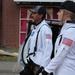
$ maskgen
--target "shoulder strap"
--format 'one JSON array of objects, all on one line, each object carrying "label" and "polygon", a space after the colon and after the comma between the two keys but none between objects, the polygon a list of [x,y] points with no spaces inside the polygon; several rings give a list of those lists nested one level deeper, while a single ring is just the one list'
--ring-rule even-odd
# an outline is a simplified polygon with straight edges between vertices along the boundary
[{"label": "shoulder strap", "polygon": [[[59,46],[60,44],[62,39],[62,35],[60,35],[61,37],[59,42]],[[70,28],[75,28],[75,27],[70,27],[66,29],[66,30]]]},{"label": "shoulder strap", "polygon": [[35,56],[35,52],[37,51],[37,45],[38,37],[40,30],[42,27],[43,26],[45,25],[42,25],[38,31],[37,33],[36,40],[35,44],[34,51],[33,53],[28,53],[28,54],[27,58],[28,57],[31,55]]},{"label": "shoulder strap", "polygon": [[22,60],[25,66],[26,64],[24,61],[23,55],[24,49],[24,48],[29,37],[31,33],[30,32],[24,42],[24,44],[22,50],[22,55],[21,53]]},{"label": "shoulder strap", "polygon": [[75,27],[70,27],[66,29],[66,30],[70,28],[75,28]]},{"label": "shoulder strap", "polygon": [[[59,41],[59,45],[60,45],[62,38],[63,35],[60,35],[60,37],[61,37]],[[66,30],[70,28],[75,28],[75,27],[70,27],[66,29]]]},{"label": "shoulder strap", "polygon": [[[62,35],[60,35],[61,37],[59,42],[59,46],[60,44],[62,39]],[[70,27],[66,29],[66,30],[70,28],[75,28],[75,27]]]},{"label": "shoulder strap", "polygon": [[37,51],[37,42],[39,33],[41,28],[40,28],[38,32],[37,31],[36,43],[35,42],[34,52],[33,53],[29,53],[28,51],[28,56],[26,57],[29,57],[31,55],[35,56],[35,52]]}]

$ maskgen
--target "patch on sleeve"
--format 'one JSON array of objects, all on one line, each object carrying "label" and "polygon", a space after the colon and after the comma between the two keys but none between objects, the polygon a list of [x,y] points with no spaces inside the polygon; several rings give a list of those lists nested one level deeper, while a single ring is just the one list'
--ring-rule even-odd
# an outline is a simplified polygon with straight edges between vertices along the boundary
[{"label": "patch on sleeve", "polygon": [[51,39],[51,35],[50,34],[46,34],[46,39]]},{"label": "patch on sleeve", "polygon": [[68,38],[65,38],[65,36],[62,42],[62,44],[64,44],[68,46],[71,46],[73,42],[74,41]]}]

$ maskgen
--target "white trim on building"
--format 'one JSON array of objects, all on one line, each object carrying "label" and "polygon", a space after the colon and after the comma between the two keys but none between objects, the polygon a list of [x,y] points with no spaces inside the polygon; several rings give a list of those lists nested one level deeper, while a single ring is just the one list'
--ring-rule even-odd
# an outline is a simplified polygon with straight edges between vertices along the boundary
[{"label": "white trim on building", "polygon": [[[65,0],[13,0],[16,2],[63,2],[67,0]],[[75,3],[75,0],[71,0],[74,1]]]}]

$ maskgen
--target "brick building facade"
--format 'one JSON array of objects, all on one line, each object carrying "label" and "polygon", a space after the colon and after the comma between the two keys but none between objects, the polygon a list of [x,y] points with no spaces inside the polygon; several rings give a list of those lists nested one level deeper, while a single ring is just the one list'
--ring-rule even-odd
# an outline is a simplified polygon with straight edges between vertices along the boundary
[{"label": "brick building facade", "polygon": [[12,0],[2,0],[2,18],[1,29],[1,33],[0,38],[1,36],[0,40],[1,38],[0,42],[2,46],[3,45],[5,47],[18,47],[19,45],[19,40],[18,42],[19,38],[19,6]]},{"label": "brick building facade", "polygon": [[1,39],[2,41],[1,36],[2,38],[1,34],[2,30],[1,31],[2,28],[2,24],[1,26],[2,22],[1,24],[2,20],[1,22],[2,18],[2,4],[1,0],[0,1],[0,45],[1,43]]}]

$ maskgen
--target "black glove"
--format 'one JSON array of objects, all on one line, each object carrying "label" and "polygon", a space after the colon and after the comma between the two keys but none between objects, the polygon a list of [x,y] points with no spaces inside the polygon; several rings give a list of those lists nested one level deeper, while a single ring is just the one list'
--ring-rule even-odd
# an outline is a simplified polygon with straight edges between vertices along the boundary
[{"label": "black glove", "polygon": [[50,75],[53,75],[53,72],[51,72]]},{"label": "black glove", "polygon": [[23,75],[34,75],[34,73],[32,69],[31,70],[28,64],[24,67],[24,70],[23,70],[18,74]]},{"label": "black glove", "polygon": [[40,67],[35,74],[35,75],[39,75],[39,73],[41,73],[44,68],[42,67]]},{"label": "black glove", "polygon": [[44,69],[42,72],[42,75],[48,75],[48,74]]}]

